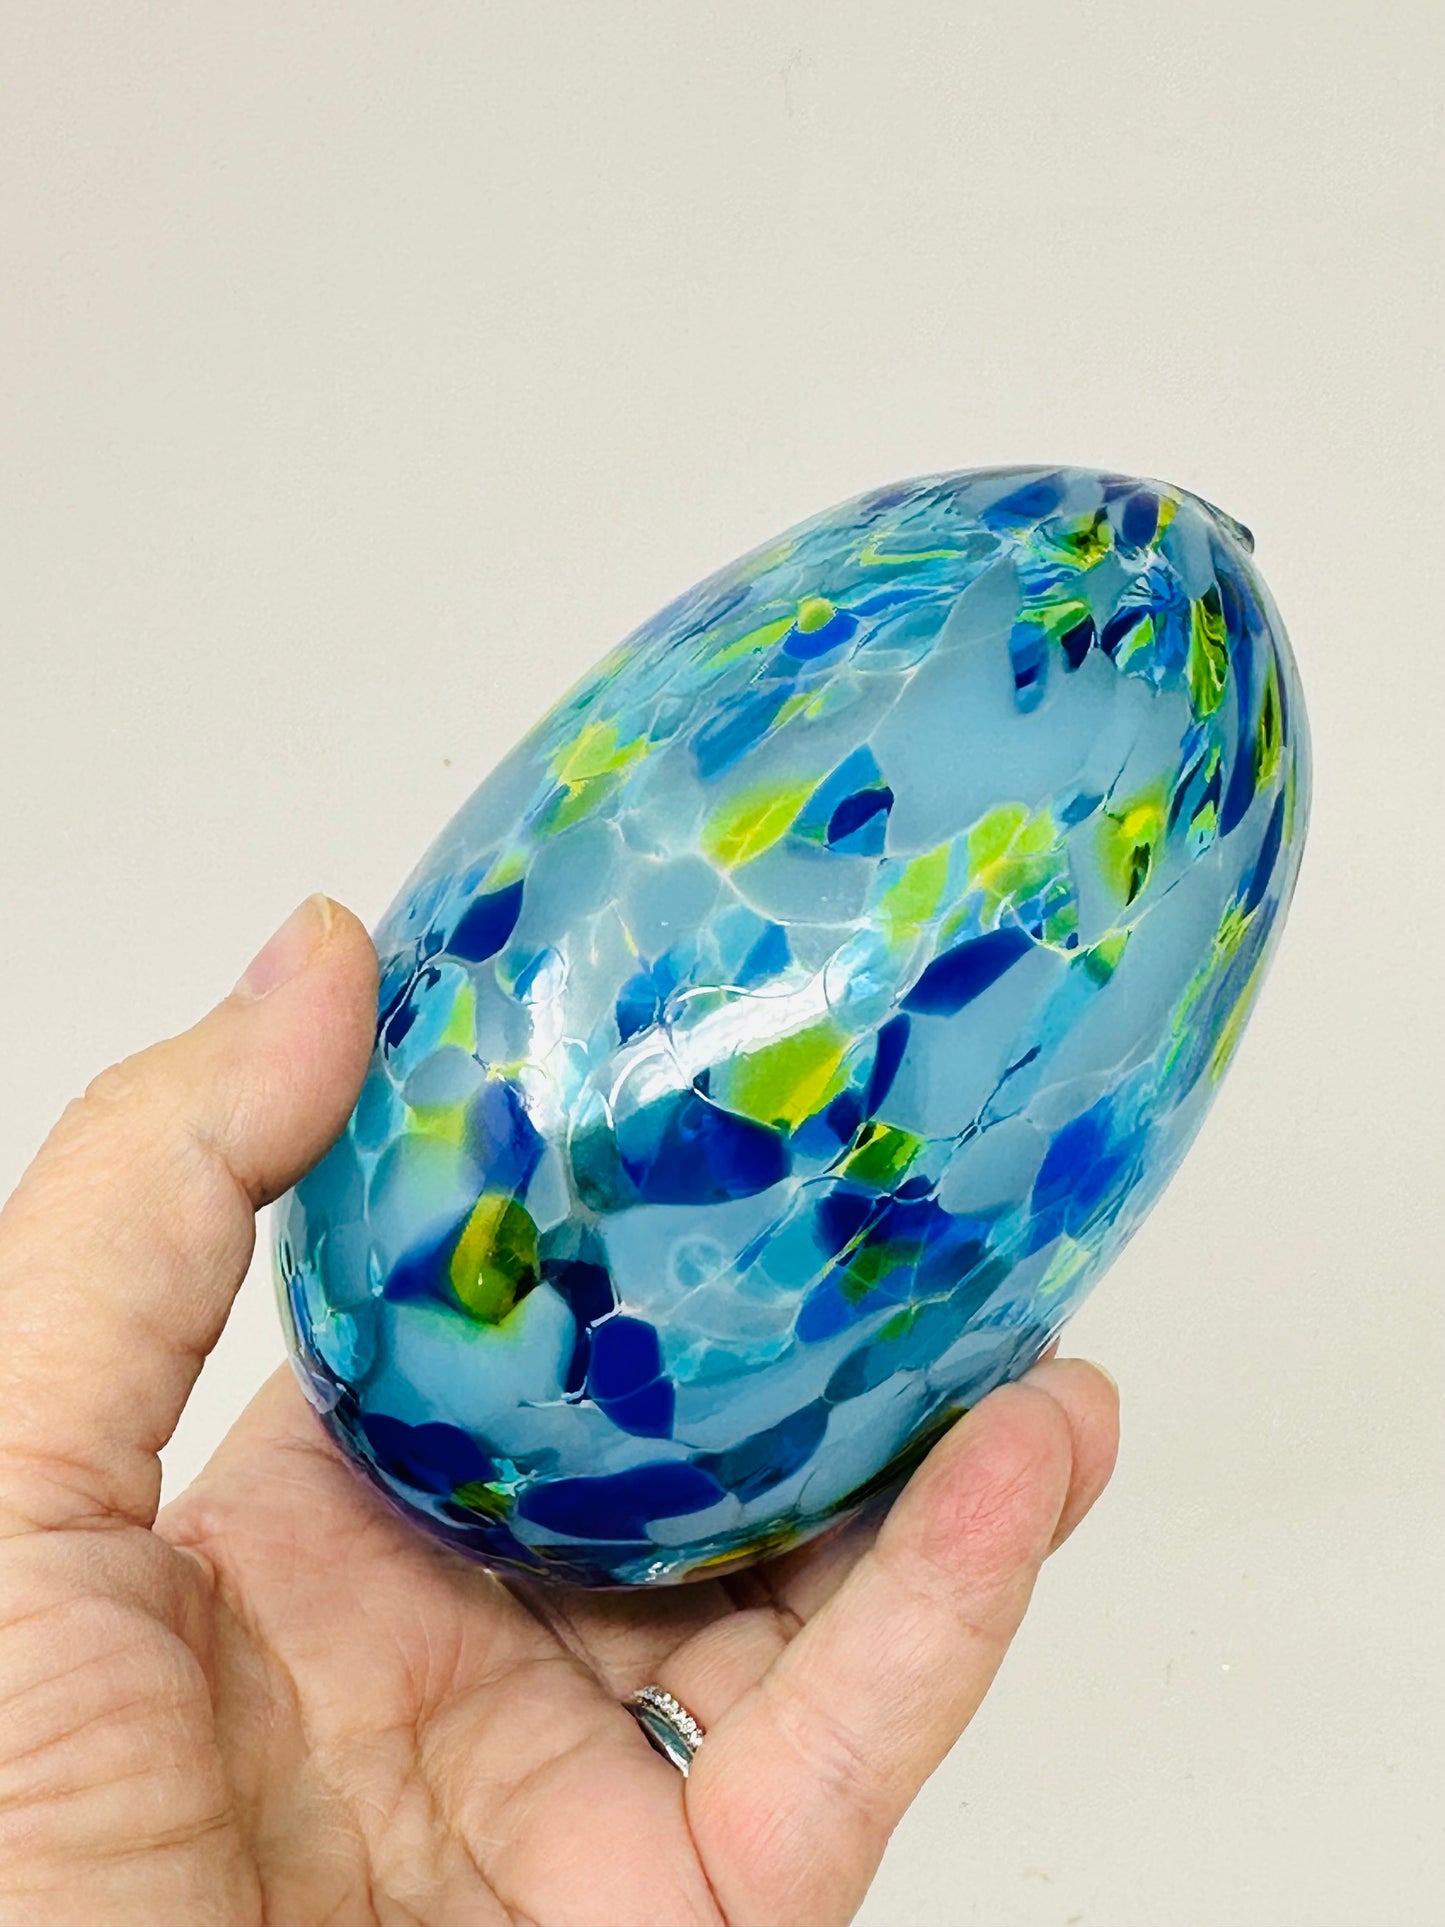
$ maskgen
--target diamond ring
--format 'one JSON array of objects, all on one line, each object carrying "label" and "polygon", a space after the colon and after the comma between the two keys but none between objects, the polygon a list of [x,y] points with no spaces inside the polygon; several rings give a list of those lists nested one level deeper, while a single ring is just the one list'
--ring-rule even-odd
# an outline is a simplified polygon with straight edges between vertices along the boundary
[{"label": "diamond ring", "polygon": [[623,1703],[635,1718],[653,1747],[671,1761],[686,1779],[689,1773],[692,1761],[705,1736],[704,1730],[688,1711],[672,1695],[656,1685],[648,1685],[627,1696]]}]

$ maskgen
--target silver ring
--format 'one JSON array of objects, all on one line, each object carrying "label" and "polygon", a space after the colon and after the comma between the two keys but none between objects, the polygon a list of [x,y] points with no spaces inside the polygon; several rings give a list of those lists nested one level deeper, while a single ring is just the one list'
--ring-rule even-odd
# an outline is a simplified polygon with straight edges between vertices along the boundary
[{"label": "silver ring", "polygon": [[687,1778],[694,1758],[705,1737],[704,1729],[670,1693],[655,1685],[648,1685],[627,1696],[623,1703],[632,1714],[655,1750],[664,1755]]}]

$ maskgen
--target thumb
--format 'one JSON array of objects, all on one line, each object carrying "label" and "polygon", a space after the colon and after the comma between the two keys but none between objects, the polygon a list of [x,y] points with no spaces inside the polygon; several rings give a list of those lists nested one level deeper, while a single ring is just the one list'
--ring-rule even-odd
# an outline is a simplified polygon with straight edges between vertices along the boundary
[{"label": "thumb", "polygon": [[355,1100],[368,1062],[375,1016],[376,958],[365,929],[352,914],[319,895],[302,904],[250,966],[235,990],[195,1027],[106,1071],[67,1109],[0,1215],[0,1525],[78,1525],[116,1516],[150,1525],[159,1499],[159,1449],[170,1436],[206,1355],[219,1335],[254,1248],[255,1210],[293,1183],[337,1137]]}]

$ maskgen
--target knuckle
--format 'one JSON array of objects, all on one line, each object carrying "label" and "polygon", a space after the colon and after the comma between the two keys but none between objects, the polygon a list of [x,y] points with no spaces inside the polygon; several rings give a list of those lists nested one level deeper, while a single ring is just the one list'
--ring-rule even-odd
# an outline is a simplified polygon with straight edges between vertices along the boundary
[{"label": "knuckle", "polygon": [[75,1107],[85,1115],[96,1109],[105,1112],[116,1106],[134,1101],[140,1090],[142,1081],[137,1059],[132,1056],[109,1065],[90,1080]]},{"label": "knuckle", "polygon": [[774,1715],[783,1741],[834,1798],[862,1820],[877,1814],[885,1794],[878,1762],[851,1729],[823,1697],[794,1680],[792,1692],[781,1696]]}]

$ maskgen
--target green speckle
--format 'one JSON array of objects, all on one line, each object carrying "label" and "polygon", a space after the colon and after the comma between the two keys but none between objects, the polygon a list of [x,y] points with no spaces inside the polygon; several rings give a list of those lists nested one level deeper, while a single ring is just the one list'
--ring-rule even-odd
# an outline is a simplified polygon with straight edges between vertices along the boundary
[{"label": "green speckle", "polygon": [[963,558],[969,552],[962,548],[947,546],[904,552],[888,552],[879,547],[883,536],[876,534],[870,536],[858,555],[859,564],[866,567],[909,567],[921,565],[931,561]]},{"label": "green speckle", "polygon": [[899,1270],[916,1266],[923,1254],[924,1246],[915,1239],[863,1243],[850,1253],[841,1288],[845,1297],[856,1304],[868,1295],[876,1286]]},{"label": "green speckle", "polygon": [[573,739],[556,750],[549,760],[549,767],[558,784],[535,822],[537,835],[555,835],[585,817],[616,792],[626,770],[646,755],[650,744],[644,736],[622,744],[612,723],[588,722]]},{"label": "green speckle", "polygon": [[826,598],[814,596],[802,599],[799,604],[796,619],[796,628],[803,634],[813,633],[823,628],[832,620],[836,613],[835,605]]},{"label": "green speckle", "polygon": [[1227,633],[1218,588],[1212,585],[1205,595],[1192,603],[1190,644],[1187,668],[1187,677],[1191,700],[1196,716],[1202,718],[1213,714],[1221,704],[1228,671]]},{"label": "green speckle", "polygon": [[986,928],[995,924],[1005,908],[1019,909],[1037,899],[1042,903],[1045,942],[1062,943],[1077,928],[1077,906],[1068,856],[1057,825],[1047,809],[1032,815],[1026,803],[1009,802],[998,806],[970,828],[966,841],[969,889],[982,897],[982,920]]},{"label": "green speckle", "polygon": [[475,1319],[488,1324],[500,1324],[538,1279],[537,1231],[532,1217],[523,1205],[506,1193],[484,1193],[474,1208],[453,1254],[449,1269],[449,1279],[458,1300]]},{"label": "green speckle", "polygon": [[1128,928],[1113,930],[1080,954],[1079,963],[1091,979],[1100,985],[1107,983],[1114,973],[1126,949],[1130,933]]},{"label": "green speckle", "polygon": [[616,727],[609,723],[588,723],[572,742],[556,752],[551,760],[552,772],[560,782],[571,785],[623,770],[647,753],[646,738],[640,737],[626,744],[619,744]]},{"label": "green speckle", "polygon": [[441,1045],[453,1045],[472,1053],[476,1044],[476,990],[469,978],[464,981],[457,993],[445,1027],[439,1039]]},{"label": "green speckle", "polygon": [[557,834],[586,817],[618,789],[621,779],[617,772],[607,772],[561,785],[556,789],[536,822],[537,833],[544,836]]},{"label": "green speckle", "polygon": [[1220,1029],[1209,1059],[1209,1074],[1214,1081],[1221,1079],[1236,1050],[1245,1025],[1251,1012],[1267,966],[1267,958],[1261,957],[1255,964]]},{"label": "green speckle", "polygon": [[1103,816],[1099,825],[1098,842],[1100,867],[1107,882],[1123,905],[1131,904],[1143,890],[1151,874],[1157,851],[1163,840],[1167,818],[1167,790],[1159,784]]},{"label": "green speckle", "polygon": [[811,781],[779,787],[774,785],[755,787],[729,799],[715,811],[703,829],[702,846],[710,857],[725,868],[735,868],[752,861],[782,837],[811,794],[815,784]]},{"label": "green speckle", "polygon": [[863,1124],[839,1165],[840,1173],[854,1180],[884,1189],[897,1182],[905,1173],[923,1147],[924,1140],[902,1128],[875,1120]]},{"label": "green speckle", "polygon": [[1282,746],[1281,704],[1277,664],[1272,656],[1265,680],[1254,753],[1256,789],[1264,789],[1273,778],[1278,768]]},{"label": "green speckle", "polygon": [[949,865],[949,847],[945,845],[909,860],[896,870],[885,888],[878,905],[878,914],[892,944],[912,939],[935,914],[942,900],[947,881]]},{"label": "green speckle", "polygon": [[1091,516],[1081,518],[1057,533],[1055,540],[1059,548],[1081,568],[1088,569],[1097,565],[1110,551],[1113,545],[1113,534],[1106,509],[1101,507]]},{"label": "green speckle", "polygon": [[499,1520],[507,1518],[511,1510],[510,1498],[505,1488],[498,1484],[482,1481],[469,1481],[455,1488],[451,1496],[453,1503],[471,1512],[490,1519]]},{"label": "green speckle", "polygon": [[843,1059],[851,1038],[840,1026],[826,1021],[731,1060],[714,1078],[713,1087],[720,1102],[733,1111],[767,1125],[793,1130],[828,1104],[844,1084]]},{"label": "green speckle", "polygon": [[1092,615],[1088,603],[1072,598],[1060,598],[1037,604],[1024,612],[1024,620],[1037,624],[1052,641],[1060,638]]},{"label": "green speckle", "polygon": [[720,669],[751,654],[767,649],[782,639],[793,628],[793,617],[786,616],[757,627],[726,644],[708,659],[710,668]]},{"label": "green speckle", "polygon": [[1131,627],[1119,646],[1114,659],[1116,668],[1122,671],[1136,658],[1144,654],[1155,644],[1156,630],[1152,614],[1146,614]]},{"label": "green speckle", "polygon": [[903,1307],[884,1324],[878,1334],[880,1340],[897,1340],[907,1335],[916,1323],[922,1307],[916,1304]]},{"label": "green speckle", "polygon": [[995,808],[973,826],[966,837],[970,888],[981,890],[994,910],[1001,901],[1032,893],[1043,885],[1053,872],[1058,838],[1054,823],[1047,810],[1032,816],[1024,803],[1005,803]]},{"label": "green speckle", "polygon": [[1050,1299],[1073,1281],[1088,1263],[1092,1255],[1090,1247],[1064,1235],[1036,1288],[1040,1299]]}]

